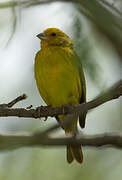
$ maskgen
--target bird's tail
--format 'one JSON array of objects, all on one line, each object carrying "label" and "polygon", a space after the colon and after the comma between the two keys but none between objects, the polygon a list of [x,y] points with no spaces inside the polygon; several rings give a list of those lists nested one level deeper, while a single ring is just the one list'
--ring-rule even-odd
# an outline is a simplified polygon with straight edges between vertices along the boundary
[{"label": "bird's tail", "polygon": [[82,150],[80,145],[75,145],[77,146],[73,145],[67,145],[67,159],[68,163],[72,163],[74,159],[79,163],[82,163],[83,161],[83,155]]},{"label": "bird's tail", "polygon": [[[78,163],[82,163],[83,161],[83,155],[81,147],[81,145],[67,145],[67,159],[68,163],[72,163],[74,161],[72,160],[76,160]],[[73,134],[76,135],[77,135],[78,131],[77,132],[77,118],[75,114],[75,116],[71,114],[69,114],[62,117],[64,118],[60,119],[64,122],[67,120],[69,120],[70,123],[66,124],[65,125],[63,128],[65,130],[65,134],[68,136]],[[74,120],[75,118],[76,120]]]}]

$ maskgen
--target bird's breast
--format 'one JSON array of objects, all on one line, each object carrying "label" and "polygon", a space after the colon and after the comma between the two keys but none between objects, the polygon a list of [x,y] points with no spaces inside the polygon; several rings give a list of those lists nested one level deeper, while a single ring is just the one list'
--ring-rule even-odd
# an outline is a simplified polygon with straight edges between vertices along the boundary
[{"label": "bird's breast", "polygon": [[41,51],[37,54],[36,58],[35,67],[35,77],[37,82],[37,86],[41,95],[44,100],[48,105],[57,106],[64,105],[62,104],[72,103],[72,101],[75,101],[75,92],[77,87],[76,82],[76,76],[77,72],[71,61],[70,57],[71,55],[66,52],[62,51],[52,50],[53,51],[46,50],[45,52]]}]

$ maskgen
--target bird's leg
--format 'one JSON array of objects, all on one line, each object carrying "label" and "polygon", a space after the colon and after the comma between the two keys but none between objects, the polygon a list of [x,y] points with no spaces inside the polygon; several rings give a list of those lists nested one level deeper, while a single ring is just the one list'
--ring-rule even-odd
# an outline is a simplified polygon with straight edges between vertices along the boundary
[{"label": "bird's leg", "polygon": [[45,106],[40,106],[36,108],[37,116],[37,118],[41,118],[40,115],[41,117],[40,112],[43,110],[41,109]]},{"label": "bird's leg", "polygon": [[[48,106],[40,106],[36,108],[37,115],[38,116],[36,117],[41,119],[41,113],[39,112],[46,111],[48,110],[46,109],[52,106],[50,105],[46,105]],[[46,116],[44,120],[45,121],[49,118]]]},{"label": "bird's leg", "polygon": [[[44,107],[46,108],[51,107],[51,105],[47,105],[47,106]],[[45,121],[47,121],[48,117],[47,115],[44,120]]]},{"label": "bird's leg", "polygon": [[63,104],[62,109],[62,114],[65,115],[66,113],[64,112],[67,112],[67,108],[69,107],[69,104]]}]

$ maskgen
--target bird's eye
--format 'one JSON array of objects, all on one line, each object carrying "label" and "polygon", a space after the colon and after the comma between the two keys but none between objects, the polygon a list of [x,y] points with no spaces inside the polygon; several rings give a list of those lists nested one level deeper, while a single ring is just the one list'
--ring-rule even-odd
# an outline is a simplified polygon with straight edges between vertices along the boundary
[{"label": "bird's eye", "polygon": [[51,33],[51,36],[56,36],[56,33]]}]

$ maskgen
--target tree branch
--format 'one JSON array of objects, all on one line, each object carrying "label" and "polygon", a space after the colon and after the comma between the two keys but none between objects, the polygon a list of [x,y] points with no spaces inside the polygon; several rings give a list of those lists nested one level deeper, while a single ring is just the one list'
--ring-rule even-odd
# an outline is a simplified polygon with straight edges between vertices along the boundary
[{"label": "tree branch", "polygon": [[43,135],[43,133],[39,134],[35,134],[23,133],[22,134],[18,134],[0,135],[0,151],[5,151],[12,150],[25,147],[33,147],[52,146],[64,146],[69,144],[78,145],[76,144],[81,144],[82,146],[99,147],[111,147],[122,148],[122,134],[116,133],[117,134],[110,133],[112,134],[91,135],[81,135],[77,137],[69,137],[57,138],[53,138],[46,136]]},{"label": "tree branch", "polygon": [[[104,134],[92,136],[84,135],[78,135],[74,137],[54,138],[52,138],[48,135],[51,133],[55,130],[60,127],[60,125],[56,125],[52,127],[43,132],[34,134],[29,133],[15,134],[11,134],[3,135],[5,134],[0,134],[0,151],[12,150],[24,147],[30,147],[51,146],[63,146],[68,144],[72,144],[75,145],[80,144],[84,146],[101,147],[105,146],[110,147],[122,148],[122,134]],[[40,107],[41,111],[39,112],[38,113],[38,109],[39,108],[35,109],[17,108],[11,108],[13,105],[26,98],[26,95],[24,95],[20,96],[9,103],[7,104],[1,104],[0,107],[0,116],[10,116],[27,117],[31,117],[35,118],[40,117],[55,116],[59,114],[67,114],[74,113],[79,114],[94,108],[106,102],[119,97],[122,95],[122,80],[121,80],[115,84],[110,88],[93,100],[87,103],[79,105],[73,106],[68,106],[68,105],[60,107],[55,108],[47,107]]]},{"label": "tree branch", "polygon": [[[19,108],[8,108],[8,106],[4,104],[1,104],[0,107],[0,117],[15,116],[17,117],[34,118],[48,117],[49,116],[54,117],[61,114],[69,114],[76,113],[77,115],[82,114],[85,110],[87,113],[87,111],[97,107],[106,102],[120,97],[122,94],[122,80],[121,80],[115,84],[110,88],[107,90],[102,94],[101,94],[93,100],[89,102],[79,105],[69,106],[71,105],[65,105],[61,107],[52,108],[48,106],[42,106],[35,109]],[[21,99],[17,98],[18,99],[11,102],[15,102],[12,104],[14,104],[20,101]],[[7,104],[11,104],[13,103],[9,103]]]}]

